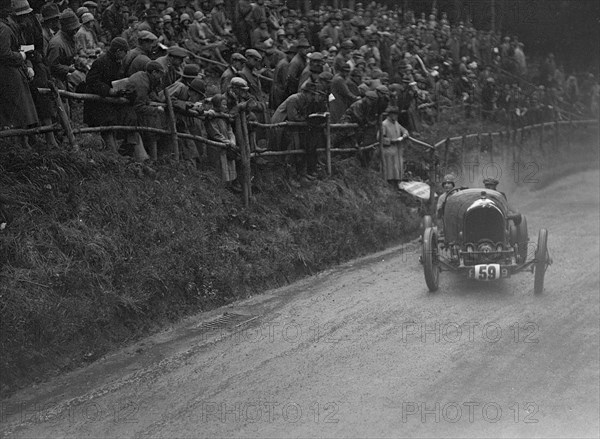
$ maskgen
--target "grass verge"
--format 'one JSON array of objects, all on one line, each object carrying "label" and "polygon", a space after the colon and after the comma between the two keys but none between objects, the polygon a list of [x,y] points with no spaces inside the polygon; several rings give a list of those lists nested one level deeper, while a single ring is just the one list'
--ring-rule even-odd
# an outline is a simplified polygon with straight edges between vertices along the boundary
[{"label": "grass verge", "polygon": [[240,197],[228,192],[213,171],[198,172],[176,163],[152,168],[91,150],[76,154],[63,151],[34,152],[4,146],[0,151],[0,194],[8,224],[0,233],[0,393],[4,397],[19,388],[93,361],[115,348],[154,331],[184,316],[216,307],[283,284],[347,260],[379,250],[415,236],[419,218],[414,209],[408,209],[375,171],[361,168],[353,158],[335,161],[333,176],[296,189],[278,168],[258,172],[254,183],[256,192],[251,208],[243,210]]}]

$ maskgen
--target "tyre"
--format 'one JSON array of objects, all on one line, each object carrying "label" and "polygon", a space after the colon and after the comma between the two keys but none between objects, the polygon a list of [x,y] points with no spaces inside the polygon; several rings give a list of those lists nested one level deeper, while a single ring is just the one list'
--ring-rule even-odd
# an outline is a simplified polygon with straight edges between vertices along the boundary
[{"label": "tyre", "polygon": [[[423,217],[422,224],[421,243],[423,240],[424,232],[427,228],[432,227],[433,227],[433,221],[431,215],[426,215]],[[421,263],[424,263],[425,256],[425,252],[423,250],[422,253],[420,260]]]},{"label": "tyre", "polygon": [[436,292],[439,286],[439,279],[440,271],[438,259],[437,238],[435,231],[431,226],[425,229],[423,236],[423,260],[425,280],[430,292]]},{"label": "tyre", "polygon": [[528,251],[528,245],[529,241],[527,223],[526,218],[523,214],[520,224],[517,226],[517,237],[518,251],[520,258],[520,263],[522,264],[526,262]]},{"label": "tyre", "polygon": [[431,215],[425,215],[423,218],[423,227],[422,229],[423,231],[429,227],[433,227],[433,221]]},{"label": "tyre", "polygon": [[547,247],[547,243],[548,233],[546,229],[540,229],[538,237],[538,243],[535,258],[536,259],[534,271],[534,293],[537,295],[543,293],[545,272],[549,262],[549,257]]}]

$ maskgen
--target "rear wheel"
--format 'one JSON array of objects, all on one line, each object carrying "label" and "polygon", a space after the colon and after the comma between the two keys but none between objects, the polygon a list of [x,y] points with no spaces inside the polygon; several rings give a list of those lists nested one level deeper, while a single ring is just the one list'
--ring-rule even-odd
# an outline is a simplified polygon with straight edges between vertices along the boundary
[{"label": "rear wheel", "polygon": [[438,258],[437,237],[435,231],[431,226],[425,229],[423,236],[423,259],[425,280],[430,292],[435,292],[439,286],[439,277],[440,271]]},{"label": "rear wheel", "polygon": [[526,218],[523,214],[520,224],[517,227],[517,237],[518,251],[520,258],[520,263],[522,264],[526,262],[528,251],[528,245],[529,239],[528,234],[528,230]]},{"label": "rear wheel", "polygon": [[536,262],[535,261],[534,293],[539,294],[543,293],[545,272],[549,263],[549,256],[547,246],[548,231],[545,229],[540,229],[538,237],[538,243],[535,256]]}]

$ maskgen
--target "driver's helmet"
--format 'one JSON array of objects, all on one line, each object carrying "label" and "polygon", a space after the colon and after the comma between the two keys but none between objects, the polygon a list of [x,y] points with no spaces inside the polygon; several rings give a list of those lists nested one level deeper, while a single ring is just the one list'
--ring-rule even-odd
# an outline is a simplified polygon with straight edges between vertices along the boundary
[{"label": "driver's helmet", "polygon": [[442,182],[442,186],[443,186],[448,183],[452,184],[453,187],[455,187],[455,176],[451,174],[447,174],[444,178]]},{"label": "driver's helmet", "polygon": [[499,184],[499,181],[493,178],[487,178],[483,180],[483,183],[486,188],[493,189],[495,190],[497,185]]}]

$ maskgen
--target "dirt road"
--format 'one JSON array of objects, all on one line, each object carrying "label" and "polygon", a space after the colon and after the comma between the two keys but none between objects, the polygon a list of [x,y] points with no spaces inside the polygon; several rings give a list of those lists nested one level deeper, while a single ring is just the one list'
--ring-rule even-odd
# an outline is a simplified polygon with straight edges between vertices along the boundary
[{"label": "dirt road", "polygon": [[542,296],[533,296],[533,275],[525,273],[499,283],[476,283],[444,272],[439,293],[429,294],[426,289],[416,243],[353,262],[284,288],[189,319],[173,328],[101,360],[91,366],[27,390],[2,403],[1,427],[4,437],[457,437],[597,437],[599,400],[599,171],[588,171],[565,177],[543,191],[510,193],[511,200],[527,215],[531,239],[536,240],[540,226],[549,229],[549,248],[554,261],[546,276],[546,290]]}]

